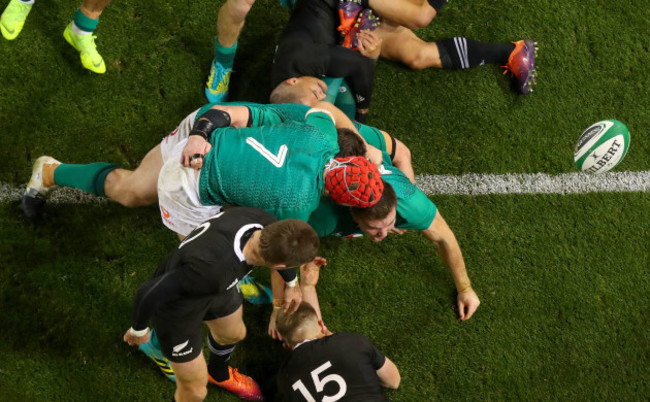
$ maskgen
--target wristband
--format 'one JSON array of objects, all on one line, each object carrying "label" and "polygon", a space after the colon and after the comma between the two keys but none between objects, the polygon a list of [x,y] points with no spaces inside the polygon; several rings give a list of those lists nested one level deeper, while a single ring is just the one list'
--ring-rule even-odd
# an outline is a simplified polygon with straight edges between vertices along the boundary
[{"label": "wristband", "polygon": [[230,116],[227,112],[217,109],[211,109],[207,111],[197,120],[189,134],[189,136],[197,135],[202,137],[207,141],[209,141],[210,135],[216,128],[222,128],[230,126],[231,122]]},{"label": "wristband", "polygon": [[297,278],[297,274],[295,269],[291,268],[289,269],[282,269],[277,271],[285,282],[289,282]]},{"label": "wristband", "polygon": [[292,288],[296,286],[298,282],[298,280],[299,279],[295,278],[292,280],[284,283],[289,287]]},{"label": "wristband", "polygon": [[136,331],[132,326],[129,330],[130,335],[131,335],[135,337],[141,337],[145,335],[149,329],[147,326],[145,329]]}]

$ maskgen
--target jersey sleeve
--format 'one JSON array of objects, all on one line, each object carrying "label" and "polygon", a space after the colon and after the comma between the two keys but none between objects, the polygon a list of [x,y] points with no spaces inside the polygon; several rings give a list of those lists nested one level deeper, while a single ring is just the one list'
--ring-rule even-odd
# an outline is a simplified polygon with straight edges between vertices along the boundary
[{"label": "jersey sleeve", "polygon": [[359,334],[349,334],[352,340],[356,350],[368,361],[375,370],[379,369],[385,364],[386,358],[372,343],[366,336]]},{"label": "jersey sleeve", "polygon": [[325,136],[328,142],[328,148],[337,151],[333,153],[339,153],[337,130],[332,116],[327,112],[310,109],[305,117],[305,123],[314,127],[321,131]]},{"label": "jersey sleeve", "polygon": [[136,294],[132,309],[131,318],[131,327],[136,330],[141,330],[146,328],[153,314],[158,307],[164,303],[178,299],[183,296],[183,288],[181,284],[177,279],[176,272],[171,272],[162,276],[153,278],[141,285]]},{"label": "jersey sleeve", "polygon": [[435,204],[420,190],[416,189],[414,193],[409,197],[405,199],[398,199],[397,211],[398,217],[396,225],[399,229],[424,230],[428,229],[436,216],[437,208]]}]

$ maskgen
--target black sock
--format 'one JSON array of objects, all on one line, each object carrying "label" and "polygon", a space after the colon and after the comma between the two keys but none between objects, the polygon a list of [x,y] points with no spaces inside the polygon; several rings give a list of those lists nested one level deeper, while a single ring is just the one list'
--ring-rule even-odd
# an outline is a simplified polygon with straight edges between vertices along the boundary
[{"label": "black sock", "polygon": [[436,11],[437,13],[446,3],[447,5],[448,0],[428,0],[428,2]]},{"label": "black sock", "polygon": [[235,348],[235,344],[227,345],[221,345],[214,340],[210,334],[208,334],[208,343],[210,354],[208,365],[208,372],[215,381],[220,382],[227,380],[229,376],[228,366],[227,362],[230,358],[231,354]]},{"label": "black sock", "polygon": [[515,45],[511,43],[495,43],[481,42],[461,37],[447,38],[436,42],[438,48],[443,69],[464,69],[485,64],[492,64],[505,65],[511,52],[514,50]]}]

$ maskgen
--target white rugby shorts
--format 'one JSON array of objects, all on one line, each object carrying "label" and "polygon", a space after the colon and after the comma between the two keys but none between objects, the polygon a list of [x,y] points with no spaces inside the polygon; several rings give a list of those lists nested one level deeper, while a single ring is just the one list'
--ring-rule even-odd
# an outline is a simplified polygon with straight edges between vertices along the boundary
[{"label": "white rugby shorts", "polygon": [[[161,151],[163,163],[166,162],[175,146],[180,142],[188,139],[191,130],[194,124],[197,114],[200,109],[197,109],[182,120],[175,130],[161,141]],[[180,155],[178,157],[180,161]]]},{"label": "white rugby shorts", "polygon": [[182,151],[187,141],[186,137],[185,140],[178,142],[171,150],[167,150],[167,157],[159,174],[157,186],[160,212],[162,220],[165,226],[182,236],[186,236],[197,226],[220,212],[222,206],[211,205],[205,206],[200,203],[199,192],[199,177],[198,172],[191,168],[187,168],[182,165],[180,160]]}]

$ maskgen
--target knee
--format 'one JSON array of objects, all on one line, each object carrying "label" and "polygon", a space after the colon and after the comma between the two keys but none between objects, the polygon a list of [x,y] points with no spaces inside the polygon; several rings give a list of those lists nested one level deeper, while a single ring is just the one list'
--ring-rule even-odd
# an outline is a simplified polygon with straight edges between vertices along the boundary
[{"label": "knee", "polygon": [[235,328],[233,328],[227,332],[216,334],[212,334],[215,341],[221,345],[231,345],[237,343],[241,341],[246,338],[247,330],[245,325],[243,322]]},{"label": "knee", "polygon": [[[207,385],[208,379],[206,374],[205,378],[198,379],[190,381],[184,380],[177,377],[177,391],[176,400],[204,400],[207,396]],[[179,392],[183,396],[179,398]]]},{"label": "knee", "polygon": [[437,13],[436,13],[435,9],[425,2],[416,15],[414,15],[410,22],[412,23],[408,26],[412,29],[419,29],[427,27],[430,24]]}]

